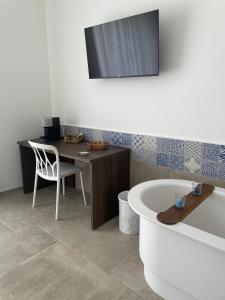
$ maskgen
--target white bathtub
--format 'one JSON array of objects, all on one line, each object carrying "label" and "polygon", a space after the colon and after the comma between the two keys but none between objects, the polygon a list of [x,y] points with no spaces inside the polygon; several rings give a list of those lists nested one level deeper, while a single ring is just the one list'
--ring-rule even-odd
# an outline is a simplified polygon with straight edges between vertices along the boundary
[{"label": "white bathtub", "polygon": [[214,192],[181,223],[174,225],[165,225],[159,222],[156,217],[158,212],[165,210],[175,203],[175,193],[180,192],[185,194],[191,191],[191,182],[180,180],[154,180],[137,185],[129,192],[128,199],[130,205],[137,214],[140,215],[140,235],[139,252],[144,265],[144,274],[147,282],[154,291],[164,298],[170,300],[189,300],[193,299],[208,300],[225,300],[225,190],[221,188],[215,188]]}]

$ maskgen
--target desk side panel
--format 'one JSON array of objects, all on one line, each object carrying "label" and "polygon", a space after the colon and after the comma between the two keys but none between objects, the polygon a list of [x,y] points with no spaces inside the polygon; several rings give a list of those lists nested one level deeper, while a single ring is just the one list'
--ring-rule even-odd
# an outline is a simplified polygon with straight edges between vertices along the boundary
[{"label": "desk side panel", "polygon": [[130,186],[130,154],[129,150],[125,151],[115,154],[109,157],[105,157],[99,160],[95,161],[91,164],[91,172],[92,194],[92,229],[96,229],[98,227],[102,225],[114,217],[118,215],[118,194],[122,191],[129,190]]}]

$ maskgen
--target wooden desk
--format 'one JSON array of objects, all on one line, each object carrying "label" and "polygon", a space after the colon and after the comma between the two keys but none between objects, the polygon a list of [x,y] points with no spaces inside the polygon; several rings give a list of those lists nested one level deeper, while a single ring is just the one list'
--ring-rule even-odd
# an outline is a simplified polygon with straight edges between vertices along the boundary
[{"label": "wooden desk", "polygon": [[[91,181],[91,223],[92,229],[95,229],[114,217],[118,214],[118,193],[125,190],[129,190],[130,186],[130,150],[122,147],[111,146],[106,150],[90,151],[89,156],[82,156],[77,152],[84,151],[88,151],[86,143],[74,144],[67,144],[62,140],[55,141],[48,141],[47,144],[53,145],[58,149],[60,157],[84,162],[89,165]],[[35,157],[31,148],[27,141],[20,141],[19,143],[21,162],[23,183],[24,193],[33,192],[35,168]],[[40,180],[39,188],[46,186],[51,182]],[[34,139],[33,141],[44,144],[46,142],[42,139]]]}]

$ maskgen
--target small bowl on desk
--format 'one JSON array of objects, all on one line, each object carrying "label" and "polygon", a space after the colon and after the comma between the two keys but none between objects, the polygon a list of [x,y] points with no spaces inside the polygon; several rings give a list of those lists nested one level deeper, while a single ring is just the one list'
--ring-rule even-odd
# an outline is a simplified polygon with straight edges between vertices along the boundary
[{"label": "small bowl on desk", "polygon": [[93,142],[88,142],[87,145],[89,150],[105,150],[107,149],[109,144],[107,143],[109,142],[103,141],[91,141]]}]

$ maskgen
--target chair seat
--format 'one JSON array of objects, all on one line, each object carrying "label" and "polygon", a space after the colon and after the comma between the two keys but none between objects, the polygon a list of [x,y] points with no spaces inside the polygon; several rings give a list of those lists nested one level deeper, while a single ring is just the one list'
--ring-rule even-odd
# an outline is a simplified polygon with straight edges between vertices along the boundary
[{"label": "chair seat", "polygon": [[[60,162],[60,178],[62,178],[75,174],[80,173],[82,170],[82,168],[78,166],[73,165],[73,164],[62,162]],[[49,165],[47,168],[48,172],[47,173],[46,169],[43,169],[43,173],[42,175],[41,170],[38,170],[41,177],[47,177],[51,180],[58,178],[53,174],[52,169]]]},{"label": "chair seat", "polygon": [[60,176],[61,178],[66,177],[70,175],[80,173],[82,170],[82,168],[78,166],[73,165],[73,164],[62,162],[60,162]]}]

